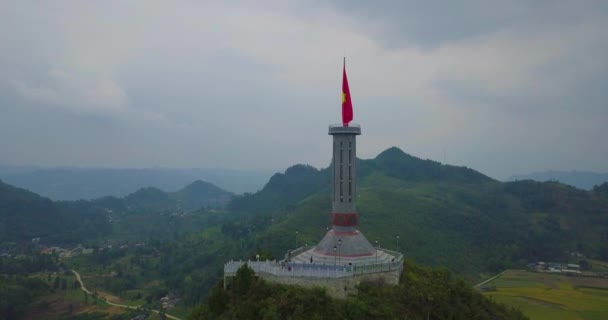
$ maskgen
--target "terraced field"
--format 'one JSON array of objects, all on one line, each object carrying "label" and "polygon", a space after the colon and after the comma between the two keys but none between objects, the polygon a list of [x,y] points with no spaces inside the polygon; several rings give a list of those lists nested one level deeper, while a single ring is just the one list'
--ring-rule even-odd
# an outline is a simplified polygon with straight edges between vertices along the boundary
[{"label": "terraced field", "polygon": [[598,320],[608,319],[608,279],[579,277],[515,270],[508,270],[503,275],[485,285],[496,287],[496,291],[485,292],[484,294],[499,302],[518,308],[533,320],[555,319]]}]

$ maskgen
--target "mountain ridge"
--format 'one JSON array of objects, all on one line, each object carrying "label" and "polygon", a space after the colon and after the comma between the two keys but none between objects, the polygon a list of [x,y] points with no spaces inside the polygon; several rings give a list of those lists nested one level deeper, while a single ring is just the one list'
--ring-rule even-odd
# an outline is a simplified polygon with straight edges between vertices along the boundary
[{"label": "mountain ridge", "polygon": [[507,181],[527,180],[531,180],[543,182],[548,181],[556,181],[576,187],[580,189],[590,190],[595,186],[608,182],[608,173],[602,173],[586,171],[563,171],[552,170],[548,171],[543,171],[526,174],[514,175],[508,178]]},{"label": "mountain ridge", "polygon": [[[0,180],[0,241],[29,241],[33,238],[45,238],[45,243],[71,243],[89,239],[94,235],[102,236],[111,233],[111,225],[109,219],[109,213],[117,214],[133,212],[138,213],[161,213],[167,211],[187,212],[197,210],[204,207],[223,207],[234,195],[210,183],[199,180],[193,182],[185,186],[176,192],[168,193],[154,187],[148,187],[142,188],[122,198],[107,196],[93,200],[63,201],[53,201],[28,190],[7,184]],[[75,230],[72,235],[66,230]]]},{"label": "mountain ridge", "polygon": [[153,186],[166,192],[173,192],[196,180],[208,181],[224,189],[235,193],[254,192],[260,189],[271,175],[265,172],[221,169],[185,169],[151,168],[136,169],[122,168],[49,168],[0,166],[0,178],[10,184],[30,190],[54,200],[91,200],[107,196],[123,197],[145,187]]}]

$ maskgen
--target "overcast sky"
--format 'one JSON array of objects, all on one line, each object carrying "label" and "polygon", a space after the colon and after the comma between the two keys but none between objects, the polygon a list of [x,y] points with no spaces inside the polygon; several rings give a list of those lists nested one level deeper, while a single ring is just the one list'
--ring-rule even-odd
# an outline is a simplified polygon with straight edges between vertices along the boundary
[{"label": "overcast sky", "polygon": [[394,145],[415,156],[470,167],[501,180],[513,174],[552,169],[608,171],[608,1],[250,1],[0,1],[0,164],[97,167],[215,167],[280,171],[297,162],[326,168],[331,158],[331,138],[327,134],[327,124],[340,122],[342,57],[345,53],[356,122],[361,124],[363,133],[358,142],[358,157],[369,158]]}]

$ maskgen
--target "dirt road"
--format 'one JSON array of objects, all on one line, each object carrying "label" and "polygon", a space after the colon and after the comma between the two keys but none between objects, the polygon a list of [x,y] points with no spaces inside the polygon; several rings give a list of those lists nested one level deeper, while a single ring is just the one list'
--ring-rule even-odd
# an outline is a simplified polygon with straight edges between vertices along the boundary
[{"label": "dirt road", "polygon": [[[82,280],[80,275],[77,271],[73,270],[70,270],[75,274],[76,278],[80,285],[81,290],[87,293],[92,295],[93,293],[86,288]],[[131,309],[135,310],[141,307],[120,304],[114,303],[105,299],[102,296],[101,300],[102,298],[107,304],[118,307]],[[165,313],[166,317],[170,319],[177,320],[181,320],[181,319],[172,315]],[[160,313],[160,311],[156,310],[149,310],[156,313]]]}]

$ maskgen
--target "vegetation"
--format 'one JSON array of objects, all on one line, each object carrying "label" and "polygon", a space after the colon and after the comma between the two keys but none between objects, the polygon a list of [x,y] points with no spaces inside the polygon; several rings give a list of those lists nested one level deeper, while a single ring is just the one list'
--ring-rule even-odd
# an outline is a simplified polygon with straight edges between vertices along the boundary
[{"label": "vegetation", "polygon": [[0,319],[18,319],[24,314],[30,304],[38,297],[51,291],[51,287],[45,282],[39,279],[20,276],[12,276],[0,275]]},{"label": "vegetation", "polygon": [[104,213],[98,208],[83,201],[69,202],[54,202],[26,190],[7,185],[0,181],[0,243],[11,242],[31,242],[32,238],[44,238],[47,242],[56,243],[78,242],[88,237],[92,237],[108,233],[112,229]]},{"label": "vegetation", "polygon": [[245,265],[238,270],[235,278],[228,290],[224,290],[221,282],[217,284],[207,302],[198,307],[191,315],[191,320],[206,319],[426,319],[527,319],[520,312],[491,301],[475,291],[461,279],[455,278],[445,269],[429,269],[407,262],[400,285],[391,287],[380,283],[365,283],[360,285],[357,293],[343,300],[329,298],[323,288],[306,289],[301,287],[268,283],[255,277],[253,271]]}]

